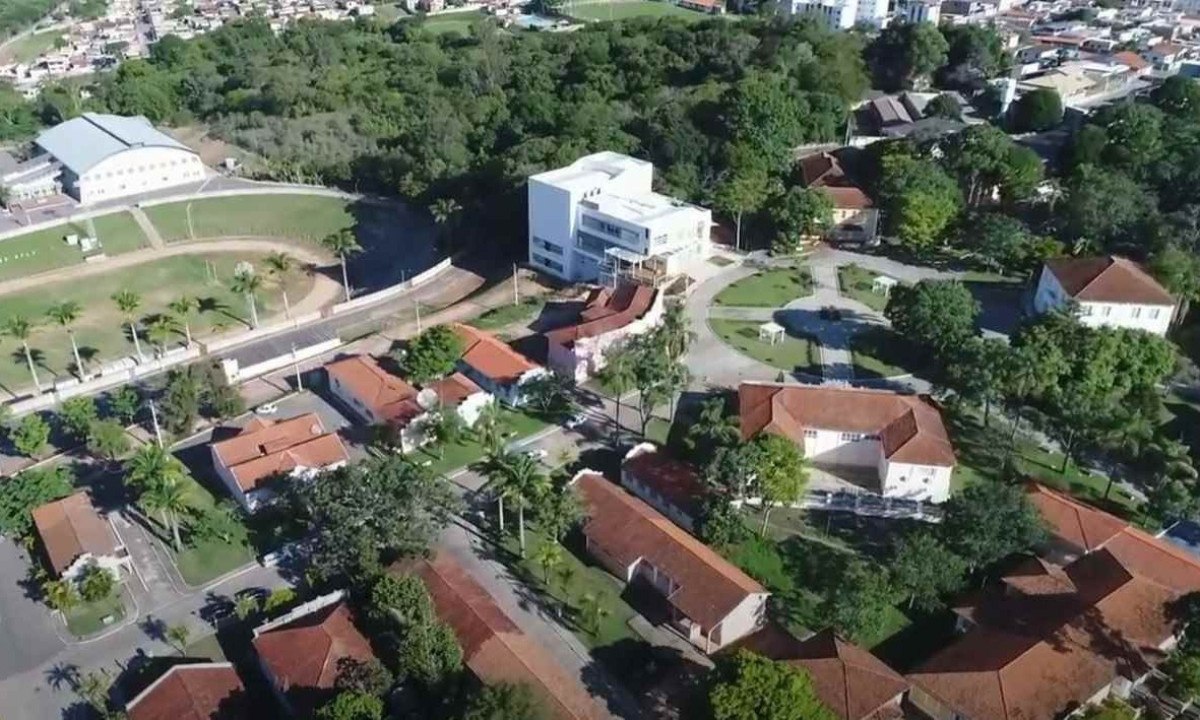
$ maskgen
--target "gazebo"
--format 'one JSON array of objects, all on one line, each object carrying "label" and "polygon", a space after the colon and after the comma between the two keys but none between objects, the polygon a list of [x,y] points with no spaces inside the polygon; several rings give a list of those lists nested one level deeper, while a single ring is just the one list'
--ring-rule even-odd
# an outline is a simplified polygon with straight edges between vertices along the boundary
[{"label": "gazebo", "polygon": [[873,292],[888,296],[893,288],[900,282],[896,279],[883,274],[875,276],[872,285]]},{"label": "gazebo", "polygon": [[783,340],[786,332],[784,327],[772,321],[769,321],[759,326],[759,340],[764,341],[772,345]]}]

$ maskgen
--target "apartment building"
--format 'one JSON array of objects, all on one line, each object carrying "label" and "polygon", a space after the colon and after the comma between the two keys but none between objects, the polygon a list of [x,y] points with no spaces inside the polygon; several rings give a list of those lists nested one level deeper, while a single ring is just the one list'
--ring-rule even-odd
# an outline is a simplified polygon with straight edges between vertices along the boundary
[{"label": "apartment building", "polygon": [[708,257],[712,211],[652,191],[654,166],[648,162],[613,152],[602,152],[580,158],[568,166],[529,177],[528,193],[529,261],[537,269],[565,280],[614,284],[619,278],[626,277],[657,285],[679,274],[687,260]]}]

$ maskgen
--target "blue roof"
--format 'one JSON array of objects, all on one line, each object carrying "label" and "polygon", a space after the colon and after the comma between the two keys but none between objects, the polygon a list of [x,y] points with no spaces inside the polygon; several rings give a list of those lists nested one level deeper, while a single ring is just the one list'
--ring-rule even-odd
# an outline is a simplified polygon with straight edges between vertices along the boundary
[{"label": "blue roof", "polygon": [[128,149],[142,147],[164,147],[192,151],[180,142],[156,129],[146,118],[141,116],[131,117],[86,113],[81,116],[64,122],[42,133],[36,140],[36,144],[77,175],[82,175],[105,159]]}]

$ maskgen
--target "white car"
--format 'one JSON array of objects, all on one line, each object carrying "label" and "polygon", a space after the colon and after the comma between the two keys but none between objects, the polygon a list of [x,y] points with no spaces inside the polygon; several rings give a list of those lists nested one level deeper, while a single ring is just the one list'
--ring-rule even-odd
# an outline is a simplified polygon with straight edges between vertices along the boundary
[{"label": "white car", "polygon": [[266,415],[272,415],[278,413],[278,406],[274,403],[267,403],[262,405],[261,405],[255,409],[255,414]]},{"label": "white car", "polygon": [[536,460],[541,460],[548,457],[548,451],[542,448],[536,448],[527,450],[525,454],[529,457]]},{"label": "white car", "polygon": [[564,424],[567,429],[575,429],[587,421],[587,417],[583,413],[578,413],[569,418]]}]

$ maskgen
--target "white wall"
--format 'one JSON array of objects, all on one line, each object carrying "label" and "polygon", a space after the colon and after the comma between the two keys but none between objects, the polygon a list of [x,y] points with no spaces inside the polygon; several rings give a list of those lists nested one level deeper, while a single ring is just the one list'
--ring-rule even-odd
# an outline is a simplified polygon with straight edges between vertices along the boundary
[{"label": "white wall", "polygon": [[880,465],[880,476],[883,496],[913,500],[925,500],[937,503],[945,502],[949,498],[951,478],[953,467],[916,465],[889,461],[882,458]]},{"label": "white wall", "polygon": [[210,450],[213,464],[218,476],[222,481],[230,495],[236,501],[248,512],[252,511],[251,504],[245,494],[241,489],[229,468],[226,467],[218,455],[215,445],[210,445]]},{"label": "white wall", "polygon": [[379,424],[381,421],[370,408],[366,406],[363,402],[344,385],[340,381],[335,375],[327,373],[330,389],[336,397],[355,412],[360,420],[369,425]]},{"label": "white wall", "polygon": [[755,593],[747,596],[733,611],[729,613],[712,634],[712,641],[706,651],[711,653],[737,640],[758,630],[763,626],[766,616],[766,606],[769,593]]},{"label": "white wall", "polygon": [[651,306],[643,316],[622,328],[596,336],[578,339],[570,349],[554,343],[548,343],[548,366],[561,376],[571,378],[577,383],[582,383],[599,372],[606,364],[605,355],[614,344],[622,343],[629,338],[648,332],[659,324],[665,311],[665,301],[663,293],[658,292]]},{"label": "white wall", "polygon": [[878,438],[870,435],[818,429],[805,432],[804,454],[807,459],[828,464],[867,467],[877,467],[882,452]]},{"label": "white wall", "polygon": [[162,147],[144,147],[123,151],[102,161],[87,171],[82,177],[76,178],[68,171],[64,172],[65,185],[69,193],[74,195],[82,205],[199,181],[203,179],[205,170],[198,156],[191,151]]},{"label": "white wall", "polygon": [[[1174,306],[1150,305],[1127,303],[1107,303],[1079,302],[1077,310],[1077,316],[1081,323],[1090,327],[1109,327],[1142,330],[1161,336],[1165,335],[1169,329],[1175,310]],[[1034,309],[1039,313],[1046,313],[1066,305],[1071,301],[1049,268],[1043,267],[1034,298]]]},{"label": "white wall", "polygon": [[[573,263],[577,200],[570,191],[530,178],[528,186],[529,253],[529,264],[539,270],[569,280],[573,278],[574,268]],[[536,247],[539,239],[562,249],[562,255]],[[561,263],[562,269],[548,266],[544,261],[539,260],[538,256],[547,261]]]}]

